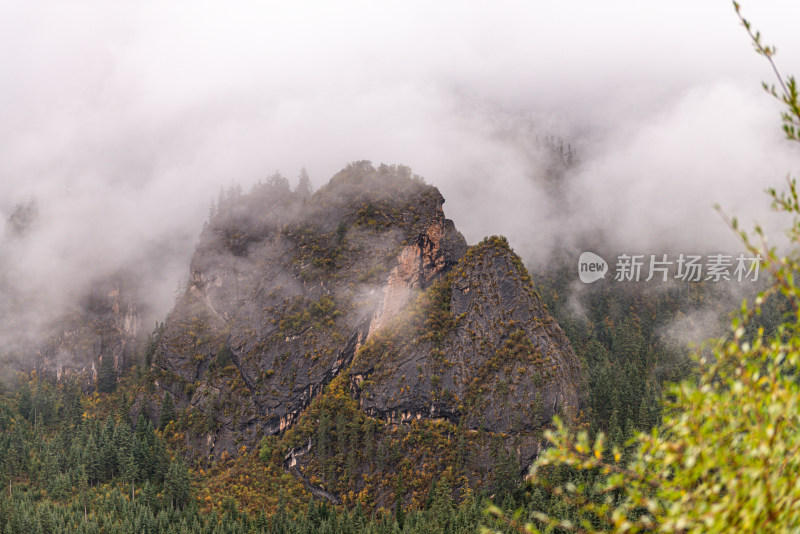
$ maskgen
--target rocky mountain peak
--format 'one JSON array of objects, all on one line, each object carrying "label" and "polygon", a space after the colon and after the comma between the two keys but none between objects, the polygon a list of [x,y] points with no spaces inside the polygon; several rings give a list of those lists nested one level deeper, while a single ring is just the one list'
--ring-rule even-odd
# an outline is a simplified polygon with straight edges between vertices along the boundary
[{"label": "rocky mountain peak", "polygon": [[[203,232],[191,265],[191,282],[168,317],[154,360],[156,395],[150,402],[157,406],[164,395],[173,395],[178,408],[190,414],[196,431],[188,444],[203,457],[235,452],[240,444],[252,445],[263,435],[279,435],[298,422],[306,409],[337,376],[350,384],[351,395],[365,413],[390,423],[419,418],[443,419],[470,429],[501,433],[536,433],[552,414],[577,407],[579,364],[559,327],[548,315],[520,261],[502,238],[492,238],[470,248],[443,211],[444,197],[405,168],[359,162],[347,167],[311,196],[292,192],[286,180],[276,176],[245,194],[235,191],[220,200]],[[539,444],[537,436],[524,442],[529,457]]]}]

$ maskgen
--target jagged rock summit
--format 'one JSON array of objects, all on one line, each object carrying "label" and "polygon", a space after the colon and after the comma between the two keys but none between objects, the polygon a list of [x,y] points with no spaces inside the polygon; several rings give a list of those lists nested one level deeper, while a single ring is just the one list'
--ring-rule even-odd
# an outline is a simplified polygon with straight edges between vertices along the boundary
[{"label": "jagged rock summit", "polygon": [[191,263],[191,282],[169,314],[153,360],[154,391],[148,402],[155,412],[164,395],[172,395],[194,431],[186,433],[188,445],[202,457],[232,454],[242,445],[253,446],[262,436],[282,434],[300,420],[309,405],[337,379],[365,414],[391,425],[421,419],[442,420],[468,431],[485,431],[500,436],[524,436],[515,442],[522,462],[531,457],[540,445],[541,431],[553,414],[577,410],[580,393],[580,364],[562,332],[543,306],[523,265],[503,238],[490,238],[472,248],[444,215],[442,194],[403,167],[358,162],[345,168],[313,195],[291,190],[286,180],[276,175],[247,194],[230,191],[213,210]]}]

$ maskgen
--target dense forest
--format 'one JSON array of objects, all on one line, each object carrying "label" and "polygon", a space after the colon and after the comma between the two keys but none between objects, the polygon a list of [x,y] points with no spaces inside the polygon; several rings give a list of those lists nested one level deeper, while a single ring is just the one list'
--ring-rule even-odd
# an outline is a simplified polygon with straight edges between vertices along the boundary
[{"label": "dense forest", "polygon": [[[92,384],[81,373],[58,376],[22,373],[5,382],[0,401],[0,528],[8,532],[474,532],[485,527],[501,531],[517,531],[523,519],[567,531],[579,523],[602,529],[606,519],[588,504],[603,502],[606,479],[602,468],[574,461],[567,453],[581,454],[581,443],[568,441],[577,431],[585,442],[601,439],[596,460],[611,453],[618,462],[636,462],[640,453],[636,440],[661,426],[670,413],[662,408],[663,400],[674,401],[674,384],[692,382],[702,369],[682,338],[675,339],[668,327],[698,311],[714,319],[713,333],[724,334],[729,318],[730,287],[705,281],[661,287],[610,282],[576,288],[572,265],[529,274],[502,238],[493,237],[469,249],[448,274],[437,279],[357,352],[347,370],[327,382],[290,428],[249,443],[239,440],[217,455],[197,456],[197,444],[221,429],[227,410],[237,413],[229,393],[211,398],[202,411],[171,393],[156,395],[166,374],[158,365],[168,326],[161,322],[129,352],[120,371],[111,357],[103,357]],[[559,434],[543,433],[558,446],[538,455],[536,477],[527,476],[515,448],[525,444],[512,420],[511,435],[481,420],[471,428],[469,406],[495,373],[505,373],[509,361],[538,366],[537,348],[522,329],[503,335],[495,352],[465,389],[464,415],[394,421],[367,410],[353,391],[367,392],[368,383],[351,380],[395,352],[414,351],[422,344],[434,357],[434,373],[446,373],[445,355],[455,353],[448,341],[467,315],[452,312],[454,286],[470,270],[510,257],[502,272],[519,278],[522,287],[559,325],[580,360],[580,410],[555,413]],[[304,309],[291,306],[277,325],[278,331],[320,335],[342,315],[335,298],[323,296]],[[780,335],[786,316],[791,317],[792,293],[769,294],[759,300],[759,314],[749,314],[739,342]],[[221,391],[249,396],[229,343],[213,346],[207,373]],[[392,206],[372,206],[355,214],[379,221],[387,209],[395,218],[403,215]],[[347,257],[345,224],[330,230],[340,257]],[[331,253],[324,245],[304,253],[312,266]],[[177,381],[196,400],[210,386]],[[232,190],[213,211],[216,216],[243,194]],[[211,339],[198,319],[192,318],[193,338]],[[273,177],[271,187],[289,191],[285,179]],[[511,390],[513,383],[505,378],[491,387]],[[302,199],[309,194],[299,189],[288,193]],[[189,298],[188,287],[177,300]],[[699,354],[717,354],[709,347]],[[582,498],[571,497],[577,487]],[[190,361],[204,363],[203,355]]]},{"label": "dense forest", "polygon": [[[212,209],[193,264],[196,274],[204,261],[226,273],[232,260],[240,272],[264,233],[299,245],[297,255],[283,253],[304,288],[340,284],[341,290],[279,300],[265,341],[253,343],[260,327],[221,317],[225,301],[202,291],[203,274],[178,293],[176,309],[144,338],[102,356],[93,381],[80,369],[24,371],[5,381],[0,402],[0,529],[9,532],[473,532],[483,528],[515,532],[525,520],[570,532],[577,523],[603,529],[611,520],[590,506],[605,502],[607,476],[601,467],[570,457],[597,438],[595,460],[611,453],[617,462],[637,462],[637,440],[657,430],[672,413],[661,406],[677,397],[674,384],[694,382],[704,369],[672,326],[698,314],[713,319],[706,334],[723,335],[730,318],[730,285],[702,281],[652,286],[611,282],[578,287],[569,263],[530,274],[503,237],[491,237],[469,248],[443,218],[438,192],[399,169],[358,163],[339,174],[326,189],[313,194],[305,183],[292,192],[286,179],[276,174],[247,195],[235,188],[223,193]],[[356,350],[346,320],[362,312],[350,303],[363,281],[397,273],[363,258],[364,242],[371,246],[382,243],[379,258],[423,250],[443,272],[430,271],[430,280]],[[250,437],[247,407],[261,388],[282,399],[300,381],[299,364],[311,362],[304,374],[312,379],[315,365],[336,354],[337,343],[344,347],[316,390],[287,425]],[[285,207],[319,208],[343,217],[328,228],[279,224],[276,235],[267,223],[241,216],[275,197]],[[759,314],[749,316],[739,342],[778,335],[791,308],[791,292],[759,299]],[[344,202],[336,188],[355,188],[383,195],[383,183],[431,203],[421,211],[406,212],[408,204],[362,200]],[[96,299],[90,326],[114,348],[118,302],[115,288],[111,307]],[[541,397],[549,384],[568,392],[573,383],[580,386],[575,402],[547,412]],[[411,389],[406,373],[417,372],[414,401],[430,413],[380,410]],[[404,227],[424,237],[387,247],[376,237]],[[247,365],[276,351],[269,365],[248,377]],[[472,365],[463,383],[451,372],[458,360]],[[79,339],[86,326],[68,339],[70,346],[89,346]],[[558,358],[570,358],[574,351],[578,363],[558,368]],[[450,242],[429,240],[440,227]],[[268,295],[282,291],[289,277],[281,280]],[[243,301],[221,292],[238,310]],[[472,342],[481,359],[470,362]],[[232,341],[239,328],[244,346]],[[546,439],[558,446],[536,449]],[[247,287],[240,273],[235,288]],[[255,294],[268,293],[258,281]],[[707,346],[699,355],[717,354]]]},{"label": "dense forest", "polygon": [[[210,464],[189,465],[182,459],[185,447],[181,434],[202,431],[189,412],[176,409],[167,395],[157,420],[131,406],[137,393],[152,381],[148,368],[162,325],[157,326],[121,379],[100,370],[94,392],[83,392],[77,383],[22,375],[4,391],[2,402],[0,455],[4,488],[0,498],[0,524],[8,532],[475,532],[481,526],[508,527],[485,512],[491,502],[510,513],[516,510],[564,512],[566,504],[538,487],[523,483],[514,461],[498,448],[494,477],[476,494],[458,479],[467,453],[456,426],[420,422],[404,437],[387,439],[383,422],[365,416],[335,381],[328,387],[332,393],[310,407],[318,424],[314,427],[295,426],[288,436],[264,438],[256,450],[245,450],[237,457],[223,457]],[[664,340],[658,330],[678,313],[687,312],[686,302],[706,303],[716,289],[704,284],[655,293],[628,286],[596,286],[587,297],[589,316],[577,319],[565,308],[572,272],[564,268],[536,278],[538,289],[581,357],[588,393],[575,424],[593,433],[606,432],[610,443],[621,446],[637,432],[658,425],[661,419],[660,399],[665,382],[680,380],[693,371],[688,351]],[[314,496],[283,466],[286,442],[313,439],[324,452],[311,471],[336,483],[328,486],[340,496],[356,484],[352,478],[362,463],[389,463],[398,473],[391,502],[397,506],[374,507],[369,483],[339,506]],[[413,464],[402,461],[404,456],[439,450],[436,479],[421,485]],[[552,482],[576,477],[575,472],[562,470],[548,474]],[[403,495],[418,492],[418,499],[404,500]]]}]

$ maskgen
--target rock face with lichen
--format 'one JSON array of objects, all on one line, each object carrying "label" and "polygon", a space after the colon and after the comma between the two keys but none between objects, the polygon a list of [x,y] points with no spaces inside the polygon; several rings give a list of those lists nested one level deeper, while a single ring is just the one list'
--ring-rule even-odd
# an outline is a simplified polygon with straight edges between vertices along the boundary
[{"label": "rock face with lichen", "polygon": [[122,274],[97,280],[76,304],[41,327],[34,339],[28,340],[24,350],[19,353],[20,362],[17,367],[27,372],[34,371],[40,376],[61,381],[74,381],[85,391],[95,390],[98,376],[104,361],[108,363],[112,384],[129,367],[141,343],[141,326],[142,314],[136,296],[138,292],[130,278]]},{"label": "rock face with lichen", "polygon": [[141,325],[141,315],[136,298],[137,292],[122,274],[95,283],[73,311],[64,314],[59,321],[51,326],[53,333],[48,340],[37,349],[35,364],[39,372],[44,375],[52,374],[59,379],[73,376],[87,389],[93,388],[100,367],[105,358],[112,360],[115,375],[119,376],[128,365],[138,347]]},{"label": "rock face with lichen", "polygon": [[526,437],[515,442],[522,462],[530,458],[540,444],[541,430],[555,413],[573,413],[579,405],[579,362],[562,332],[542,304],[524,267],[503,238],[491,238],[471,248],[443,212],[440,192],[403,168],[356,163],[346,168],[311,196],[291,191],[286,180],[276,175],[247,194],[232,191],[219,201],[203,231],[191,265],[191,280],[169,315],[153,360],[154,391],[148,402],[156,407],[165,394],[174,396],[190,447],[204,459],[254,445],[262,436],[280,436],[297,426],[289,440],[302,448],[304,461],[292,460],[292,469],[309,469],[315,453],[313,431],[330,390],[346,394],[363,416],[390,426],[418,420],[445,421],[464,430]]},{"label": "rock face with lichen", "polygon": [[[579,405],[580,365],[562,330],[547,312],[534,288],[529,275],[504,238],[492,237],[470,248],[453,269],[408,307],[403,314],[372,336],[359,353],[349,373],[361,408],[371,415],[390,421],[405,421],[424,418],[442,418],[466,428],[504,434],[537,435],[555,414],[575,411]],[[527,443],[529,456],[537,450],[539,443],[537,439]]]},{"label": "rock face with lichen", "polygon": [[246,195],[233,194],[223,198],[203,232],[191,266],[191,283],[169,316],[154,360],[158,387],[196,414],[196,430],[213,437],[201,441],[204,455],[235,450],[240,443],[251,445],[259,434],[277,434],[291,426],[310,401],[337,375],[346,369],[370,332],[396,315],[411,297],[455,264],[466,248],[464,239],[442,213],[443,196],[402,167],[373,167],[366,162],[347,167],[309,199],[293,193],[285,180],[275,176]]}]

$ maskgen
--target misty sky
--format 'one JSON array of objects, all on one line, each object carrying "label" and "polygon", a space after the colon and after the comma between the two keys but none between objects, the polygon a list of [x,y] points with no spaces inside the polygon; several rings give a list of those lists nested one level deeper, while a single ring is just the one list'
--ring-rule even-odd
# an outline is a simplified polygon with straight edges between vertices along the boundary
[{"label": "misty sky", "polygon": [[[245,187],[277,171],[293,180],[304,165],[318,187],[349,162],[403,163],[439,187],[447,200],[445,211],[472,244],[487,234],[504,233],[530,263],[544,262],[551,250],[593,232],[619,251],[720,250],[736,243],[711,206],[717,202],[747,223],[770,220],[765,189],[797,169],[797,150],[782,141],[777,105],[760,90],[761,80],[773,81],[769,65],[756,55],[729,2],[720,0],[640,1],[395,2],[250,2],[146,1],[129,3],[0,1],[0,209],[4,219],[16,203],[36,197],[43,219],[25,244],[3,242],[5,259],[13,255],[16,268],[8,277],[33,290],[55,291],[150,250],[164,250],[164,264],[156,267],[152,291],[162,312],[171,304],[178,279],[188,274],[188,257],[218,188],[237,182]],[[743,0],[743,12],[778,50],[777,63],[786,74],[800,73],[800,2]],[[577,149],[581,164],[569,173],[559,208],[540,183],[545,156],[534,139],[558,135]]]}]

